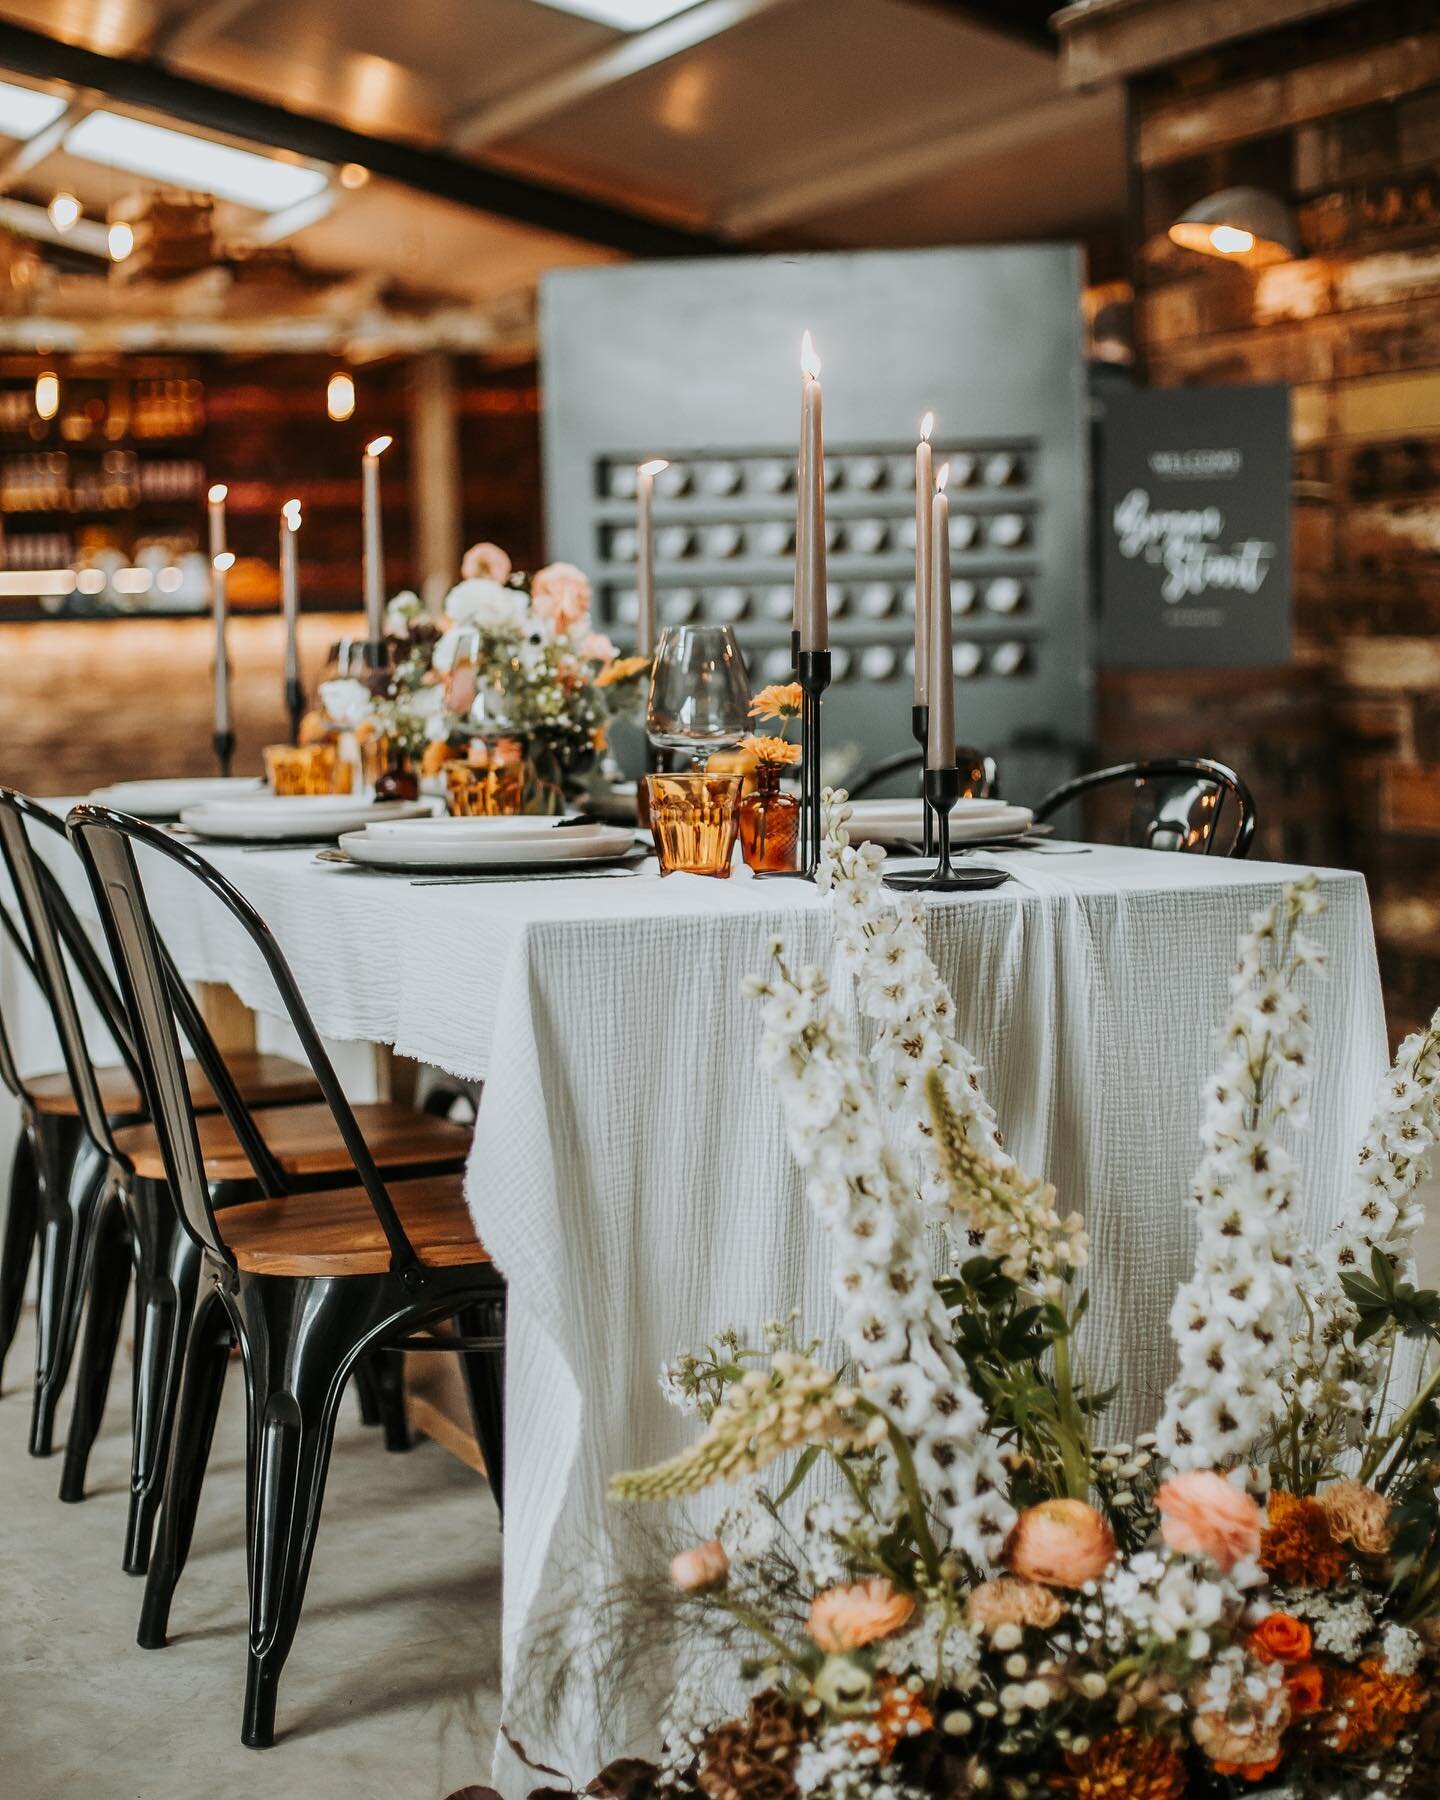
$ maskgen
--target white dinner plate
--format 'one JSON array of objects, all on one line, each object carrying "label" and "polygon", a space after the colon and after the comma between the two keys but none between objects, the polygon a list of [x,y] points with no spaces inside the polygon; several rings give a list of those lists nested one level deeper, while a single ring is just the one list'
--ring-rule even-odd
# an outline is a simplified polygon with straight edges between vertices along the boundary
[{"label": "white dinner plate", "polygon": [[[366,826],[366,838],[372,842],[385,840],[409,844],[423,840],[442,842],[533,842],[546,839],[560,824],[560,817],[519,815],[488,817],[443,817],[374,823]],[[605,828],[599,821],[586,821],[564,826],[566,839],[587,837]]]},{"label": "white dinner plate", "polygon": [[506,868],[521,869],[546,865],[576,865],[619,860],[634,849],[637,836],[633,830],[604,827],[582,835],[568,829],[535,839],[483,841],[472,836],[439,842],[427,837],[412,842],[395,838],[376,839],[367,831],[349,832],[340,838],[340,848],[355,861],[371,867],[408,870]]},{"label": "white dinner plate", "polygon": [[216,801],[258,796],[264,792],[264,784],[257,778],[227,778],[211,777],[138,780],[122,782],[98,788],[87,796],[89,801],[153,821],[176,820],[183,809]]},{"label": "white dinner plate", "polygon": [[263,796],[250,803],[219,803],[185,808],[180,815],[180,824],[201,838],[234,841],[316,840],[355,831],[371,822],[428,816],[430,808],[427,802],[377,802],[345,797],[307,796],[287,797]]},{"label": "white dinner plate", "polygon": [[[854,803],[854,814],[848,826],[852,839],[882,842],[918,842],[923,834],[923,806],[919,800],[871,800]],[[1033,824],[1031,809],[990,800],[961,800],[951,809],[950,832],[952,843],[1021,835]]]}]

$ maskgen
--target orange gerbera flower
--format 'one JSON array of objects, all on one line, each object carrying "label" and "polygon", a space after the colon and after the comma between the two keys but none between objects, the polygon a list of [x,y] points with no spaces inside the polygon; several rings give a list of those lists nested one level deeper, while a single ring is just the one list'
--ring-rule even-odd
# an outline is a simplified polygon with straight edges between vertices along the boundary
[{"label": "orange gerbera flower", "polygon": [[1078,1800],[1180,1800],[1187,1790],[1184,1765],[1174,1746],[1161,1739],[1144,1737],[1136,1730],[1120,1727],[1097,1738],[1084,1753],[1066,1752],[1066,1774],[1051,1777],[1051,1787]]},{"label": "orange gerbera flower", "polygon": [[1357,1668],[1337,1667],[1327,1671],[1326,1702],[1334,1724],[1328,1740],[1338,1753],[1371,1756],[1390,1749],[1407,1727],[1408,1720],[1425,1706],[1420,1681],[1413,1675],[1404,1676],[1391,1673],[1380,1660],[1369,1659]]},{"label": "orange gerbera flower", "polygon": [[803,698],[803,691],[798,681],[786,684],[772,684],[765,687],[752,699],[749,710],[752,717],[763,719],[788,719],[800,716]]},{"label": "orange gerbera flower", "polygon": [[747,735],[742,741],[742,747],[752,755],[759,766],[769,765],[776,767],[793,766],[802,760],[802,747],[798,744],[791,744],[782,738]]},{"label": "orange gerbera flower", "polygon": [[1324,1508],[1314,1499],[1296,1496],[1277,1489],[1269,1497],[1267,1523],[1262,1533],[1260,1559],[1262,1568],[1288,1585],[1326,1587],[1339,1578],[1347,1563],[1346,1552],[1333,1536]]},{"label": "orange gerbera flower", "polygon": [[595,686],[604,688],[621,683],[638,675],[650,667],[651,657],[636,655],[617,659],[608,664],[595,678]]}]

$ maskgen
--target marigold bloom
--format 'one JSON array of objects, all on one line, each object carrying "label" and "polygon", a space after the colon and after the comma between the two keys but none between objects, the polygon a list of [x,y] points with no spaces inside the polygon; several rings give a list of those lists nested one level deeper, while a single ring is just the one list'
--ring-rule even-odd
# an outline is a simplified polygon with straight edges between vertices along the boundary
[{"label": "marigold bloom", "polygon": [[1054,1777],[1053,1786],[1079,1800],[1178,1800],[1186,1793],[1186,1774],[1180,1757],[1168,1740],[1144,1737],[1136,1731],[1122,1726],[1097,1738],[1084,1753],[1066,1752],[1066,1775]]},{"label": "marigold bloom", "polygon": [[1346,1553],[1333,1535],[1324,1509],[1318,1501],[1276,1490],[1269,1496],[1267,1525],[1262,1533],[1260,1560],[1263,1569],[1287,1585],[1327,1587],[1339,1578],[1347,1563]]},{"label": "marigold bloom", "polygon": [[1328,1741],[1340,1755],[1372,1756],[1391,1749],[1412,1716],[1425,1708],[1425,1698],[1418,1677],[1394,1675],[1379,1660],[1367,1659],[1357,1669],[1339,1666],[1327,1670],[1326,1707],[1335,1717],[1334,1730]]}]

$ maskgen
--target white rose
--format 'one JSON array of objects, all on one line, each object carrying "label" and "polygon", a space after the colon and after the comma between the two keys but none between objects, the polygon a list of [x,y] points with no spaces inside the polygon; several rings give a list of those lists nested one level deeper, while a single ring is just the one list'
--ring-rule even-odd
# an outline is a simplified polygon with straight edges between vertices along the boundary
[{"label": "white rose", "polygon": [[453,625],[470,625],[493,631],[522,630],[528,608],[526,596],[518,590],[505,587],[493,580],[478,577],[461,581],[448,593],[444,609]]},{"label": "white rose", "polygon": [[319,688],[320,701],[326,716],[337,724],[353,729],[365,720],[372,712],[372,698],[368,688],[364,682],[351,678],[323,682]]},{"label": "white rose", "polygon": [[385,618],[385,630],[388,635],[401,636],[407,632],[412,621],[422,616],[425,609],[418,596],[411,590],[402,590],[388,602]]}]

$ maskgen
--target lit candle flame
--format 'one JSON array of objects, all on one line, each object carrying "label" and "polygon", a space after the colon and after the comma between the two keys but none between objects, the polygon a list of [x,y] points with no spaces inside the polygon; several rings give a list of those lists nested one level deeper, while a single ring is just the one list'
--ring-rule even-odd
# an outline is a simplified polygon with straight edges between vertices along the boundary
[{"label": "lit candle flame", "polygon": [[214,556],[213,567],[217,572],[225,572],[232,568],[236,559],[234,553],[227,551]]},{"label": "lit candle flame", "polygon": [[639,465],[639,473],[652,478],[670,466],[668,459],[653,459]]},{"label": "lit candle flame", "polygon": [[367,456],[377,458],[392,445],[393,439],[391,435],[383,435],[372,440],[366,447],[365,452]]},{"label": "lit candle flame", "polygon": [[282,508],[282,515],[290,531],[297,531],[301,522],[301,501],[297,498],[292,498],[285,503]]},{"label": "lit candle flame", "polygon": [[943,492],[947,484],[950,471],[950,462],[942,464],[936,476],[936,492]]},{"label": "lit candle flame", "polygon": [[933,411],[927,411],[922,419],[920,427],[920,441],[929,442],[934,427],[935,417]]},{"label": "lit candle flame", "polygon": [[821,364],[810,332],[806,330],[802,337],[801,360],[802,371],[808,377],[817,378],[821,370]]},{"label": "lit candle flame", "polygon": [[224,502],[229,491],[226,485],[217,483],[208,490],[208,500],[210,504],[217,505]]}]

